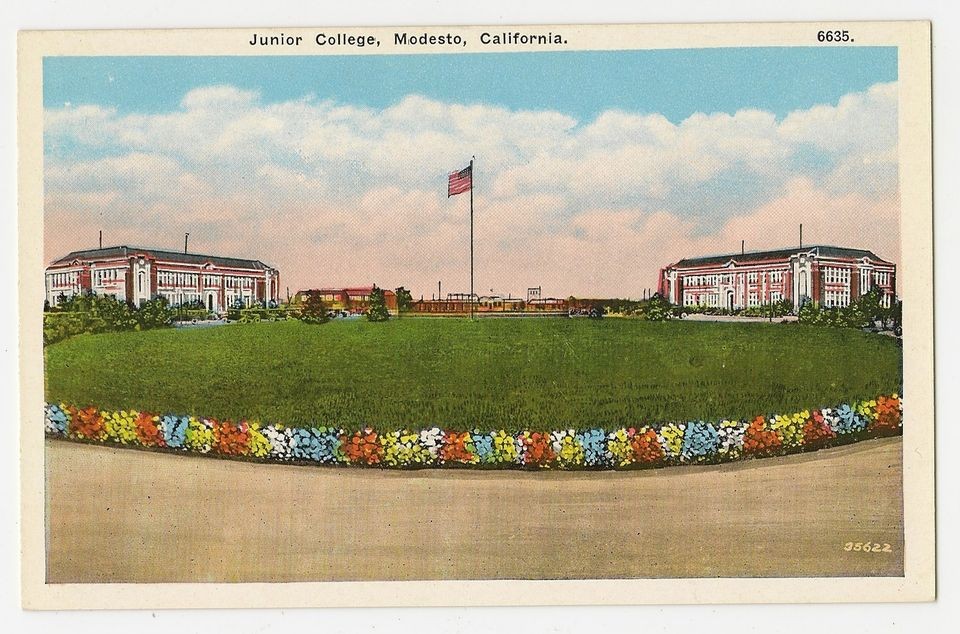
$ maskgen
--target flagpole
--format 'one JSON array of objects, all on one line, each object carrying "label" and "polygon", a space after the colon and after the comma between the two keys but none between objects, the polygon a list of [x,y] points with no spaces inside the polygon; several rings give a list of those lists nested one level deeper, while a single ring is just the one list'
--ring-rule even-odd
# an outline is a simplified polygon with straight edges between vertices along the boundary
[{"label": "flagpole", "polygon": [[474,218],[473,191],[475,181],[473,167],[475,157],[472,157],[470,163],[470,173],[471,177],[470,188],[470,299],[470,319],[474,320]]}]

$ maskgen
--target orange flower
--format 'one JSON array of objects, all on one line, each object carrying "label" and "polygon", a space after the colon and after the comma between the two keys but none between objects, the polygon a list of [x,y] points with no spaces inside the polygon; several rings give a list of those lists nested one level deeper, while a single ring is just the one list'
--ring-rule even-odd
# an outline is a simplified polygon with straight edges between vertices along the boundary
[{"label": "orange flower", "polygon": [[85,439],[97,440],[102,439],[105,433],[103,419],[97,408],[91,406],[83,409],[79,409],[74,407],[68,407],[69,423],[69,433]]},{"label": "orange flower", "polygon": [[249,450],[249,426],[244,422],[235,424],[229,421],[218,422],[213,420],[213,447],[215,451],[225,455],[246,455]]},{"label": "orange flower", "polygon": [[441,459],[445,462],[451,462],[470,463],[476,461],[476,457],[466,446],[470,440],[470,436],[469,432],[444,432],[443,443],[440,449],[440,453]]},{"label": "orange flower", "polygon": [[165,446],[164,438],[161,430],[157,425],[153,415],[148,413],[140,412],[135,421],[135,431],[140,444],[146,447],[156,446],[161,447]]},{"label": "orange flower", "polygon": [[765,416],[757,416],[750,424],[744,434],[744,449],[745,453],[756,455],[769,455],[775,452],[781,446],[781,442],[775,431],[767,429]]},{"label": "orange flower", "polygon": [[659,442],[656,431],[652,429],[647,429],[644,433],[634,435],[630,442],[633,451],[638,462],[651,463],[657,462],[663,459],[665,454],[662,447]]},{"label": "orange flower", "polygon": [[344,454],[350,462],[355,463],[371,465],[380,463],[382,456],[383,448],[378,439],[377,433],[371,429],[367,429],[355,432],[351,437],[344,436],[340,438]]},{"label": "orange flower", "polygon": [[893,396],[889,397],[881,396],[876,399],[877,404],[876,407],[877,417],[874,425],[877,429],[890,431],[898,429],[902,422],[902,414],[900,408],[900,398]]}]

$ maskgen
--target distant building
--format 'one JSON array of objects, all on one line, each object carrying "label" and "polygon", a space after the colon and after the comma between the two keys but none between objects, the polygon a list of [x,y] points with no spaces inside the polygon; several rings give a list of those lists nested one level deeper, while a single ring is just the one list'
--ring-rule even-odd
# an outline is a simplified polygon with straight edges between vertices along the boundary
[{"label": "distant building", "polygon": [[75,251],[56,260],[47,267],[45,275],[46,299],[50,306],[57,306],[61,298],[89,292],[139,304],[150,299],[163,297],[172,305],[201,303],[211,311],[220,311],[237,304],[248,306],[261,302],[279,302],[279,270],[258,260],[187,253],[140,247],[118,246]]},{"label": "distant building", "polygon": [[[373,286],[365,286],[361,287],[329,288],[307,289],[298,291],[295,296],[294,301],[300,304],[311,295],[318,295],[328,309],[353,313],[365,313],[369,308],[369,298],[374,288]],[[395,314],[398,306],[396,292],[383,288],[385,303],[388,311]]]},{"label": "distant building", "polygon": [[[415,313],[470,314],[472,309],[474,313],[515,313],[524,311],[526,303],[522,298],[492,294],[488,295],[471,295],[467,293],[450,293],[443,299],[422,299],[412,302],[411,311]],[[473,299],[471,307],[471,296]]]},{"label": "distant building", "polygon": [[704,306],[734,310],[789,300],[796,310],[806,299],[821,307],[845,307],[854,299],[874,289],[881,291],[883,305],[889,307],[896,297],[896,265],[880,258],[871,251],[831,246],[813,246],[683,259],[660,270],[659,293],[674,304],[688,306]]}]

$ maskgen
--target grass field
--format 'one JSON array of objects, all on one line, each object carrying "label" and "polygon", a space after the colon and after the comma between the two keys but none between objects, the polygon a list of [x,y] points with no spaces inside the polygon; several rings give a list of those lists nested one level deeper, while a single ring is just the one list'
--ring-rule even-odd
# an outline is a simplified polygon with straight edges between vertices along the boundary
[{"label": "grass field", "polygon": [[293,322],[238,324],[212,328],[81,335],[46,348],[46,400],[84,405],[293,423],[313,422],[345,426],[380,425],[519,428],[635,424],[699,418],[745,417],[767,412],[783,412],[900,391],[902,380],[902,351],[892,338],[850,330],[778,324],[678,322],[649,322],[621,319],[436,320],[408,318],[378,324],[357,320],[314,326]]}]

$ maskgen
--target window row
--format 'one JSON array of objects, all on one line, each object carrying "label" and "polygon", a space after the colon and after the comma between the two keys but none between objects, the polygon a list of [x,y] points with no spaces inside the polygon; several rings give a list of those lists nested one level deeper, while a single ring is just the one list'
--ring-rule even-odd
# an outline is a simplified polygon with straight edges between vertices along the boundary
[{"label": "window row", "polygon": [[850,284],[850,269],[846,268],[829,267],[825,267],[823,274],[825,283],[832,284]]},{"label": "window row", "polygon": [[162,286],[187,286],[196,287],[199,280],[198,274],[192,273],[161,271],[158,274],[158,284]]},{"label": "window row", "polygon": [[56,273],[48,275],[51,286],[56,287],[72,286],[76,284],[78,280],[78,274],[76,271],[70,272]]},{"label": "window row", "polygon": [[116,268],[112,269],[92,269],[92,278],[94,286],[103,286],[109,283],[114,283],[124,279],[124,273],[125,269],[121,268]]},{"label": "window row", "polygon": [[825,291],[824,300],[824,306],[828,308],[839,307],[845,307],[849,305],[850,301],[850,293],[848,288],[843,290],[829,290]]},{"label": "window row", "polygon": [[[742,283],[744,278],[744,273],[736,274],[692,275],[683,276],[683,281],[684,285],[689,287],[704,286],[716,286],[720,284],[731,285],[737,282]],[[778,284],[783,282],[783,270],[765,272],[755,271],[746,273],[747,284],[757,284],[765,279],[768,283]]]},{"label": "window row", "polygon": [[684,306],[701,306],[716,307],[720,306],[719,294],[713,293],[702,294],[686,293],[684,295]]}]

